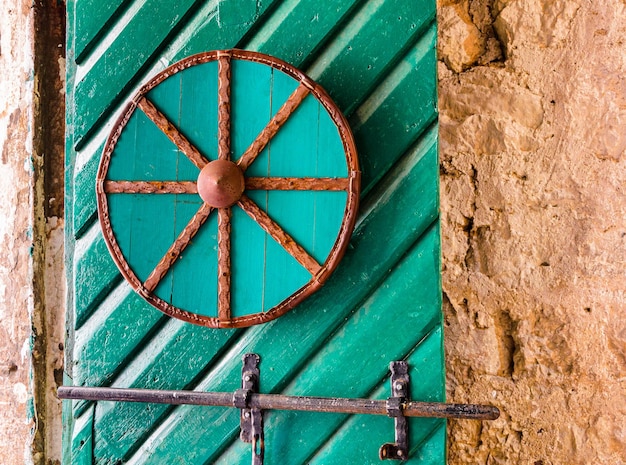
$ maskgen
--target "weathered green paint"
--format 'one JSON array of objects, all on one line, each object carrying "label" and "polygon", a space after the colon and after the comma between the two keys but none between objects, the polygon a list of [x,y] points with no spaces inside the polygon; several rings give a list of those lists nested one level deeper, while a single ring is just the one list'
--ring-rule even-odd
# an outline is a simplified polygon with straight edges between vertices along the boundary
[{"label": "weathered green paint", "polygon": [[130,0],[116,0],[104,2],[97,0],[78,0],[75,2],[76,13],[75,17],[76,23],[74,27],[76,31],[83,31],[80,35],[73,36],[74,43],[73,47],[78,61],[97,43],[97,39],[102,37],[107,31],[107,27],[113,23],[114,18],[123,12],[130,2]]},{"label": "weathered green paint", "polygon": [[[68,207],[68,250],[70,301],[67,377],[77,384],[134,387],[231,391],[240,385],[240,355],[250,351],[261,354],[261,391],[293,394],[385,398],[389,394],[388,362],[406,358],[411,365],[413,398],[429,401],[443,400],[444,394],[439,262],[434,0],[315,1],[311,0],[261,1],[113,2],[106,5],[85,0],[68,1]],[[243,330],[212,330],[169,319],[145,303],[123,281],[108,254],[95,219],[95,171],[110,124],[126,100],[147,77],[192,53],[235,46],[257,50],[282,58],[309,73],[333,96],[349,119],[357,142],[365,190],[360,219],[343,261],[323,289],[285,316],[267,324]],[[230,409],[133,404],[79,402],[66,411],[65,464],[250,463],[249,446],[237,440],[238,414]],[[378,446],[393,439],[393,420],[383,417],[285,412],[266,413],[266,464],[376,463]],[[165,87],[154,89],[150,96],[201,151],[213,151],[205,134],[215,134],[214,112],[203,115],[195,101],[211,107],[216,96],[198,91],[197,81],[184,79],[170,85],[183,87],[181,112]],[[314,210],[316,229],[327,219],[329,193],[257,193],[255,199],[320,257],[330,245],[322,240],[331,233],[320,230],[316,241],[308,229],[298,229],[299,218],[289,207],[298,203],[305,218]],[[445,421],[411,418],[411,458],[408,463],[445,464]],[[234,113],[243,118],[232,150],[240,152],[270,117],[270,96],[265,90],[255,101],[235,103]],[[290,140],[281,132],[250,170],[297,175],[313,167],[266,155]],[[306,101],[302,121],[296,114],[289,124],[301,134],[302,149],[312,156],[314,135],[307,122],[315,111]],[[343,176],[321,158],[328,151],[318,151],[315,176]],[[264,280],[295,279],[283,272],[277,256],[275,268],[264,271]],[[319,111],[318,143],[330,147],[323,137],[332,127]],[[168,140],[157,143],[156,132],[144,142],[156,150],[168,150]],[[271,244],[264,232],[243,226],[241,232]],[[206,249],[213,230],[211,225],[193,246]],[[146,234],[171,234],[185,222],[181,204],[181,217],[167,232],[146,230]],[[245,88],[267,85],[273,76],[240,84]],[[118,222],[130,216],[122,202],[118,207]],[[168,167],[159,166],[149,175],[171,173]],[[185,167],[177,175],[191,176],[195,167]],[[176,272],[193,273],[197,263]],[[185,165],[185,157],[174,156],[172,162]],[[185,302],[190,293],[183,292],[176,302]],[[241,305],[247,305],[248,294],[239,295]],[[267,303],[280,296],[265,295]],[[234,73],[245,79],[250,73]]]}]

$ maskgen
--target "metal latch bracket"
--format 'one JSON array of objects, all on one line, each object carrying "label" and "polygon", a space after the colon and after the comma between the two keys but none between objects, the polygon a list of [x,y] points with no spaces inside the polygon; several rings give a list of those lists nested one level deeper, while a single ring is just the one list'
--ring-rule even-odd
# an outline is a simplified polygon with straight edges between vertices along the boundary
[{"label": "metal latch bracket", "polygon": [[260,358],[257,354],[249,353],[242,357],[243,365],[242,369],[241,388],[235,391],[233,395],[233,407],[240,409],[240,439],[245,442],[252,444],[252,465],[263,465],[264,452],[263,414],[261,408],[251,408],[250,405],[251,394],[259,392],[260,372],[259,366]]},{"label": "metal latch bracket", "polygon": [[408,460],[408,422],[403,411],[405,403],[409,395],[409,383],[408,364],[404,361],[395,361],[390,363],[391,379],[390,377],[392,396],[387,401],[386,406],[388,416],[394,418],[395,428],[395,443],[384,443],[379,450],[379,456],[381,460],[389,459],[394,460]]}]

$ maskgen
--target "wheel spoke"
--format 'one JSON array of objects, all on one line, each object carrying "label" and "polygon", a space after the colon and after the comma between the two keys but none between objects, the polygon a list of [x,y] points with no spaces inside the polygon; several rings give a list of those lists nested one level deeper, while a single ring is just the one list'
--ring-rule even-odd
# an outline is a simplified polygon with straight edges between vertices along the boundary
[{"label": "wheel spoke", "polygon": [[209,162],[167,118],[167,117],[156,108],[145,96],[138,101],[138,106],[156,125],[189,159],[195,166],[201,169]]},{"label": "wheel spoke", "polygon": [[231,259],[230,255],[231,247],[231,225],[232,211],[229,206],[228,208],[220,208],[218,211],[218,318],[223,321],[231,319]]},{"label": "wheel spoke", "polygon": [[204,203],[181,232],[172,245],[144,283],[144,288],[151,294],[174,263],[189,244],[193,238],[207,219],[213,208]]},{"label": "wheel spoke", "polygon": [[231,54],[228,52],[218,52],[218,158],[224,160],[230,160],[231,141],[230,136],[231,125],[230,118],[231,107],[230,98],[231,66]]},{"label": "wheel spoke", "polygon": [[321,265],[311,256],[286,232],[273,220],[255,203],[245,195],[238,200],[238,205],[271,236],[291,255],[305,268],[314,276],[322,269]]},{"label": "wheel spoke", "polygon": [[244,172],[254,161],[267,144],[275,135],[282,126],[299,106],[310,91],[305,85],[301,83],[283,105],[240,158],[237,163]]},{"label": "wheel spoke", "polygon": [[349,187],[349,178],[302,178],[280,177],[250,177],[246,179],[246,189],[255,190],[287,190],[310,191],[346,191]]},{"label": "wheel spoke", "polygon": [[104,182],[104,192],[108,194],[116,193],[137,194],[198,194],[197,183],[192,181],[114,181],[108,180]]}]

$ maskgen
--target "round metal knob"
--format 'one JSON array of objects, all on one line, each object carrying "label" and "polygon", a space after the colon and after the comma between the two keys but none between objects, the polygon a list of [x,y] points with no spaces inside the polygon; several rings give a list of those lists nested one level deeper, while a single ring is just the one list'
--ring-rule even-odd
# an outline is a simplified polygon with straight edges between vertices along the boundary
[{"label": "round metal knob", "polygon": [[212,207],[217,208],[223,208],[228,207],[234,204],[240,199],[245,187],[245,182],[243,174],[241,170],[236,164],[231,161],[225,160],[214,160],[206,165],[200,172],[197,183],[198,192],[203,201]]}]

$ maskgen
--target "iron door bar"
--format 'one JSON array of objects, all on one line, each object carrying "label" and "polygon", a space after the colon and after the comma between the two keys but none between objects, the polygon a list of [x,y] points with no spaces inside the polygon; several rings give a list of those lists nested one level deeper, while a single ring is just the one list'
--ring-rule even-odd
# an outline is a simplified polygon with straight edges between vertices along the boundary
[{"label": "iron door bar", "polygon": [[[60,399],[155,403],[178,405],[189,405],[235,407],[232,392],[210,392],[114,388],[61,386],[57,392]],[[357,414],[388,415],[387,400],[339,398],[250,393],[248,407],[264,410],[289,410]],[[413,401],[406,401],[401,404],[403,416],[483,420],[493,420],[498,418],[500,413],[497,407],[486,405],[437,403]]]}]

